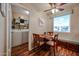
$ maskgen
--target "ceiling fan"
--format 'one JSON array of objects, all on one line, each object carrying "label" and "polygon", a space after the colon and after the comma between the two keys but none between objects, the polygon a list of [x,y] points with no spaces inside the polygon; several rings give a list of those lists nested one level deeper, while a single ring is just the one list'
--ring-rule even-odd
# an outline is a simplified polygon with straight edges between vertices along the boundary
[{"label": "ceiling fan", "polygon": [[59,11],[63,11],[64,10],[63,5],[67,3],[49,3],[49,4],[51,8],[43,11],[45,12],[50,11],[54,9]]}]

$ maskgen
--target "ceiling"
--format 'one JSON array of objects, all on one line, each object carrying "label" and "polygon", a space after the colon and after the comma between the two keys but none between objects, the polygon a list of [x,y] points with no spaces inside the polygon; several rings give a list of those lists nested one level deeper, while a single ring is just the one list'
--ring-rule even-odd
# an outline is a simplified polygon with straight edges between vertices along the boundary
[{"label": "ceiling", "polygon": [[[32,6],[28,9],[31,9],[33,8],[34,9],[39,12],[44,12],[44,10],[47,10],[51,8],[52,7],[48,4],[50,3],[22,3],[23,6],[27,9],[28,6]],[[68,3],[64,5],[63,6],[64,10],[73,9],[75,7],[79,7],[79,3]],[[14,9],[18,11],[19,12],[25,13],[25,11],[23,12],[24,11],[19,8],[18,6],[16,9],[14,5]],[[57,6],[60,7],[58,5],[61,3],[57,3]],[[51,13],[51,11],[46,12],[49,13]],[[32,7],[32,8],[31,8],[31,7]]]},{"label": "ceiling", "polygon": [[[30,3],[29,5],[33,6],[37,11],[42,12],[45,10],[50,9],[52,7],[48,4],[50,3]],[[79,3],[68,3],[63,6],[63,7],[65,10],[79,6]],[[27,3],[23,4],[26,5],[27,5]],[[59,2],[57,5],[60,4]],[[59,7],[59,6],[58,5],[58,7]]]},{"label": "ceiling", "polygon": [[29,14],[29,11],[25,9],[20,6],[16,5],[12,5],[12,12],[17,13],[19,13],[27,15]]},{"label": "ceiling", "polygon": [[31,6],[35,9],[39,11],[44,10],[50,8],[49,4],[47,3],[23,3],[21,4],[25,6],[25,7],[30,5]]},{"label": "ceiling", "polygon": [[50,9],[51,8],[49,4],[47,3],[31,3],[31,4],[35,9],[39,11],[43,11],[47,9]]}]

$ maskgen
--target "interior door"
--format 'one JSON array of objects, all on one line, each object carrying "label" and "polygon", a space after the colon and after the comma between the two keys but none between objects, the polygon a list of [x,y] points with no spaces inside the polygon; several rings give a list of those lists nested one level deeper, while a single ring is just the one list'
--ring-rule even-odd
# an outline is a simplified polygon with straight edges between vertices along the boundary
[{"label": "interior door", "polygon": [[4,49],[5,45],[4,47],[5,43],[5,20],[0,11],[0,56],[4,55],[5,53],[4,54],[5,47]]}]

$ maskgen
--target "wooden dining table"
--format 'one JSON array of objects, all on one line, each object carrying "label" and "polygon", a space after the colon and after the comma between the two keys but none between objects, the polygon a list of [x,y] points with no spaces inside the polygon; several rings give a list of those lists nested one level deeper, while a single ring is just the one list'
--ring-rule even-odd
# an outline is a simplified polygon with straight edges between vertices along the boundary
[{"label": "wooden dining table", "polygon": [[50,40],[54,39],[54,35],[51,36],[51,35],[39,34],[39,37],[44,40],[50,41]]},{"label": "wooden dining table", "polygon": [[43,34],[39,34],[40,40],[40,41],[44,42],[43,47],[43,49],[47,50],[51,47],[46,43],[49,41],[53,40],[54,39],[54,35],[50,36],[52,35],[49,35],[45,34],[47,35]]}]

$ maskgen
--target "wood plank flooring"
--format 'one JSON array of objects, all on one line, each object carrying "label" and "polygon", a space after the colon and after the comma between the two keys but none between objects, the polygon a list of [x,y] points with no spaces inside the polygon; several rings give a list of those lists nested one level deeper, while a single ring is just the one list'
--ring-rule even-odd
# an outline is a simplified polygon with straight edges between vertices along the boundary
[{"label": "wood plank flooring", "polygon": [[19,46],[15,47],[12,48],[12,50],[11,55],[14,56],[49,56],[50,55],[50,51],[48,50],[44,50],[42,47],[31,50],[33,51],[28,51],[28,44],[26,43]]}]

